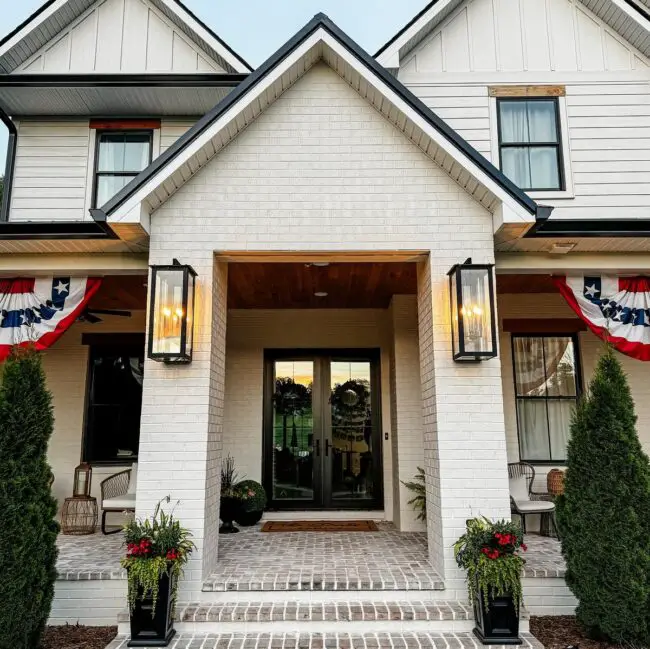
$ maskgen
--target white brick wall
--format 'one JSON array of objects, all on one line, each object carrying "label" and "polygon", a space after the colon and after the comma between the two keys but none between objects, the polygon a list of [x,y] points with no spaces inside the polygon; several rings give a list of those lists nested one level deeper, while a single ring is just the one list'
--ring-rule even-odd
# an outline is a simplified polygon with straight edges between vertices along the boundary
[{"label": "white brick wall", "polygon": [[[210,163],[152,215],[151,262],[169,262],[174,255],[197,266],[206,309],[210,309],[212,251],[355,250],[431,250],[431,262],[424,270],[433,291],[421,290],[420,311],[431,315],[420,320],[423,390],[429,415],[425,417],[425,458],[431,479],[436,442],[442,458],[438,483],[429,485],[432,503],[438,491],[444,531],[434,546],[434,559],[450,577],[462,578],[453,565],[451,546],[469,514],[508,515],[505,445],[499,361],[466,368],[451,362],[446,273],[450,266],[470,256],[480,261],[493,261],[492,216],[465,194],[450,178],[328,68],[320,64],[305,75]],[[172,369],[147,363],[141,456],[151,467],[141,478],[149,489],[164,487],[184,496],[183,514],[197,532],[202,525],[199,510],[204,508],[204,491],[199,487],[205,476],[207,429],[206,395],[208,390],[210,326],[199,327],[198,349],[191,367]],[[138,506],[141,511],[154,500],[139,494]],[[430,525],[434,527],[437,518],[431,511]]]},{"label": "white brick wall", "polygon": [[91,626],[115,626],[118,614],[125,609],[127,600],[127,579],[114,579],[107,580],[56,581],[54,597],[48,623],[49,625],[80,624]]}]

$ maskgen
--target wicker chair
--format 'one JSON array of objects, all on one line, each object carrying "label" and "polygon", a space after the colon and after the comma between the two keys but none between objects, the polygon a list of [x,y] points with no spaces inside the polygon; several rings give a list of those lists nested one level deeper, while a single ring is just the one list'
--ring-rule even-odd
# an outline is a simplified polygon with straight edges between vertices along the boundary
[{"label": "wicker chair", "polygon": [[524,533],[526,533],[526,516],[530,514],[540,515],[541,519],[540,532],[543,533],[552,528],[557,537],[557,528],[555,520],[555,506],[550,495],[546,493],[533,491],[533,486],[535,475],[535,468],[527,462],[508,463],[511,509],[512,513],[520,516]]},{"label": "wicker chair", "polygon": [[102,516],[101,527],[103,535],[112,534],[122,531],[119,529],[109,532],[106,531],[106,517],[109,512],[135,512],[135,485],[131,485],[132,468],[120,472],[109,477],[102,481],[100,485],[101,491]]}]

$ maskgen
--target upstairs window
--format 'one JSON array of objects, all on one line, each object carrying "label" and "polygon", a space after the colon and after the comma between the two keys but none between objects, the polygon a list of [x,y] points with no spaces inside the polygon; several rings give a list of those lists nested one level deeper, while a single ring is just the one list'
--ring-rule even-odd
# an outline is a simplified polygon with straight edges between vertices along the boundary
[{"label": "upstairs window", "polygon": [[101,207],[151,163],[152,155],[152,131],[112,131],[98,132],[95,162],[94,206]]},{"label": "upstairs window", "polygon": [[577,402],[580,383],[577,354],[577,340],[576,336],[550,335],[513,335],[512,339],[517,419],[521,460],[536,463],[564,463],[566,459],[566,450],[569,437],[571,418]]},{"label": "upstairs window", "polygon": [[559,112],[557,98],[552,97],[536,98],[497,98],[497,105],[500,167],[504,174],[524,191],[550,191],[564,190]]}]

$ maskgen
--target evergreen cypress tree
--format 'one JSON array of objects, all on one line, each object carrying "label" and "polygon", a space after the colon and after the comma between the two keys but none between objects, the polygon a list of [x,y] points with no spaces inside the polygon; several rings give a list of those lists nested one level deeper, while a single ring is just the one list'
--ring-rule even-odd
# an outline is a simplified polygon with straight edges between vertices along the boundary
[{"label": "evergreen cypress tree", "polygon": [[634,406],[625,374],[613,351],[608,348],[599,361],[587,395],[580,401],[572,422],[564,496],[558,500],[557,516],[561,534],[562,551],[567,563],[566,582],[579,601],[576,615],[590,636],[621,642],[643,643],[648,640],[650,593],[650,465],[637,436]]},{"label": "evergreen cypress tree", "polygon": [[53,413],[50,394],[47,390],[40,357],[36,351],[18,348],[4,364],[2,385],[0,389],[0,549],[0,649],[37,649],[40,645],[40,641],[50,610],[56,576],[56,541],[58,526],[55,520],[57,506],[50,489],[52,473],[46,458],[47,446],[53,430]]}]

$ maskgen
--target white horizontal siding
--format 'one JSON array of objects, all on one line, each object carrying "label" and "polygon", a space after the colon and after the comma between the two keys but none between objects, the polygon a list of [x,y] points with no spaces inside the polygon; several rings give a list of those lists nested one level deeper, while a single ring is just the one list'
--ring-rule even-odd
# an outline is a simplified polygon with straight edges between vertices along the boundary
[{"label": "white horizontal siding", "polygon": [[89,160],[90,129],[87,121],[39,123],[24,121],[18,124],[18,140],[10,216],[11,221],[53,221],[86,220],[90,219],[85,210],[87,176]]},{"label": "white horizontal siding", "polygon": [[167,119],[162,121],[161,125],[160,144],[160,152],[161,154],[168,148],[192,126],[193,126],[196,120],[188,119],[179,120]]}]

